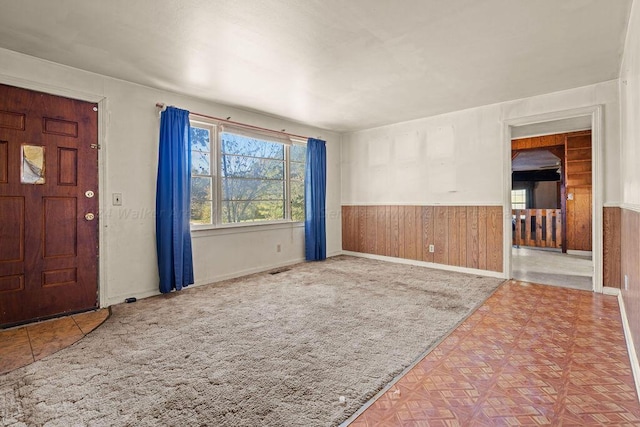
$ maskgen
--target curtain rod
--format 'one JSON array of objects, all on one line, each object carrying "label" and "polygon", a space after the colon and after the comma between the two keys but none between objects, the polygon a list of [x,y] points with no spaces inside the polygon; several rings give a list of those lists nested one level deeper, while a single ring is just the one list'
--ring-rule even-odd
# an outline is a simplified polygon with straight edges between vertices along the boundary
[{"label": "curtain rod", "polygon": [[[188,112],[192,115],[210,119],[234,125],[251,129],[264,131],[279,134],[285,135],[291,137],[300,138],[306,140],[310,137],[294,134],[286,132],[283,130],[279,131],[275,130],[252,125],[234,121],[227,119],[217,117],[194,112]],[[156,103],[156,107],[162,109],[166,108],[164,103]]]}]

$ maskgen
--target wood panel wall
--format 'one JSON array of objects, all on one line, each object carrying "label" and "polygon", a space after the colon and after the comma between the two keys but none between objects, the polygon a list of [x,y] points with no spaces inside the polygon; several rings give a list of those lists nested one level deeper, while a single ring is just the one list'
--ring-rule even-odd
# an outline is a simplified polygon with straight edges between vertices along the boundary
[{"label": "wood panel wall", "polygon": [[588,251],[592,251],[592,164],[591,141],[591,131],[566,134],[565,148],[565,191],[567,195],[572,194],[574,199],[566,201],[566,221],[567,249]]},{"label": "wood panel wall", "polygon": [[603,282],[604,286],[621,288],[621,209],[617,207],[603,207]]},{"label": "wood panel wall", "polygon": [[567,134],[555,134],[553,135],[549,135],[534,137],[516,139],[512,140],[512,150],[526,150],[537,149],[546,147],[561,146],[565,146],[565,139]]},{"label": "wood panel wall", "polygon": [[[342,206],[342,245],[344,250],[372,254],[431,262],[441,264],[501,272],[503,268],[503,214],[501,206],[410,206],[385,205],[381,206]],[[434,253],[429,252],[429,245],[434,245]]]},{"label": "wood panel wall", "polygon": [[[621,209],[621,260],[622,294],[633,340],[637,354],[640,354],[640,238],[640,213],[627,209]],[[624,275],[628,276],[628,289],[624,289]]]}]

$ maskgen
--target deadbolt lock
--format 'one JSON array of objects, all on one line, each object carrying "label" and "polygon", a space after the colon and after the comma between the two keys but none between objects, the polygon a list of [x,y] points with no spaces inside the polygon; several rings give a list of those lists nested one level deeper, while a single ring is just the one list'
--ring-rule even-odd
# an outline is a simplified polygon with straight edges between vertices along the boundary
[{"label": "deadbolt lock", "polygon": [[90,190],[89,190],[85,192],[85,196],[88,198],[93,198],[94,196],[94,192]]},{"label": "deadbolt lock", "polygon": [[86,214],[85,215],[85,219],[88,221],[90,221],[94,219],[95,217],[96,216],[92,213],[88,213]]}]

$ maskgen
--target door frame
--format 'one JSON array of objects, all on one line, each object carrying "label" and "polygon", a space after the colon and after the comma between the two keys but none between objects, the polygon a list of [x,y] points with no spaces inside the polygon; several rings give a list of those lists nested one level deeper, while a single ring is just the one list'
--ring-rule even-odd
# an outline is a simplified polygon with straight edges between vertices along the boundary
[{"label": "door frame", "polygon": [[586,116],[591,118],[592,178],[592,260],[594,268],[592,287],[593,292],[603,293],[603,192],[604,188],[603,171],[603,142],[603,131],[602,116],[603,106],[599,104],[591,106],[565,110],[554,111],[535,115],[518,117],[503,120],[503,172],[504,182],[503,203],[504,213],[503,234],[504,238],[503,255],[503,270],[507,279],[512,278],[512,261],[511,257],[512,235],[511,206],[511,141],[511,127]]},{"label": "door frame", "polygon": [[107,147],[106,140],[108,117],[108,100],[104,95],[86,92],[15,77],[0,73],[0,83],[26,89],[98,104],[98,186],[99,190],[98,207],[98,217],[99,221],[98,234],[98,269],[97,282],[98,296],[97,307],[102,308],[107,307],[107,291],[106,287],[107,279],[107,237],[106,233],[108,216],[105,209],[108,205],[106,191],[106,151]]}]

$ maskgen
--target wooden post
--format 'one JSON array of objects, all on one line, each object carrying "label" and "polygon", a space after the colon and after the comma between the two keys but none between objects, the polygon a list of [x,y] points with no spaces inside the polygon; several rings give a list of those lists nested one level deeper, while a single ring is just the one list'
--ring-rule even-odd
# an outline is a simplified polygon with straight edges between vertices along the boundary
[{"label": "wooden post", "polygon": [[546,218],[546,246],[552,248],[550,247],[554,247],[553,238],[553,219],[554,221],[553,215],[555,211],[556,210],[548,209],[545,216]]}]

